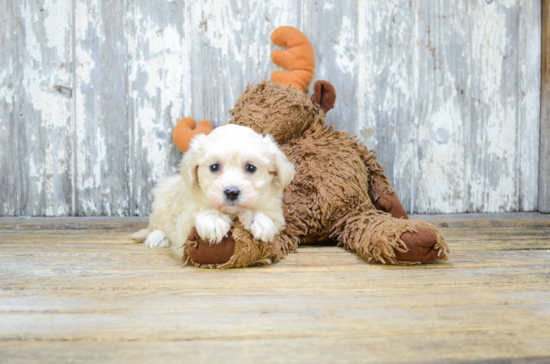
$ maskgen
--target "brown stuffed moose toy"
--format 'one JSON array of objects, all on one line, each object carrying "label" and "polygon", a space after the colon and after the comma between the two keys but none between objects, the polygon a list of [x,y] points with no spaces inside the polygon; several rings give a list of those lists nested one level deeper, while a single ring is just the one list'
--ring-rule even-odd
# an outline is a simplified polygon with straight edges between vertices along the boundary
[{"label": "brown stuffed moose toy", "polygon": [[[312,45],[304,34],[292,27],[280,27],[275,30],[271,37],[274,44],[286,49],[272,52],[272,60],[287,71],[274,71],[271,80],[248,86],[231,111],[230,123],[249,127],[261,134],[271,134],[295,167],[296,177],[285,189],[283,205],[287,228],[269,244],[253,240],[253,236],[236,219],[227,237],[218,244],[212,244],[201,239],[194,229],[183,247],[183,263],[204,267],[232,268],[266,264],[277,262],[300,245],[329,241],[359,254],[368,261],[389,264],[401,264],[422,263],[447,259],[449,249],[436,227],[421,220],[410,220],[375,155],[355,137],[326,125],[325,114],[333,107],[336,97],[335,89],[328,81],[316,81],[312,98],[305,93],[314,75],[315,57]],[[187,118],[180,121],[173,132],[174,143],[184,152],[194,133],[209,133],[212,124],[203,120],[194,131],[194,120]]]}]

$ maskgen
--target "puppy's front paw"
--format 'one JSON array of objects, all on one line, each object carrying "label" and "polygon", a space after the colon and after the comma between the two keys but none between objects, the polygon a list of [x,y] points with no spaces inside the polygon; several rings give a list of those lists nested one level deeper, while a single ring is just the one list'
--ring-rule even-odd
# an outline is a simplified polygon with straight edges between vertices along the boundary
[{"label": "puppy's front paw", "polygon": [[272,242],[275,236],[279,232],[273,220],[266,215],[262,213],[257,213],[254,218],[250,226],[250,230],[254,236],[255,239],[267,243]]},{"label": "puppy's front paw", "polygon": [[200,213],[196,219],[196,228],[198,233],[201,238],[210,242],[211,243],[220,243],[223,237],[227,235],[231,227],[231,221],[228,216],[208,213]]},{"label": "puppy's front paw", "polygon": [[163,248],[171,246],[166,236],[163,231],[159,230],[155,230],[149,234],[144,242],[144,245],[150,248]]}]

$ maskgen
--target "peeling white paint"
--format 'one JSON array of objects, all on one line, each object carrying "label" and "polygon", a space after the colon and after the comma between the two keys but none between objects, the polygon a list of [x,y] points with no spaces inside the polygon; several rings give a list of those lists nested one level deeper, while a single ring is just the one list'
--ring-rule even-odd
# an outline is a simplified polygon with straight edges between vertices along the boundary
[{"label": "peeling white paint", "polygon": [[11,81],[11,79],[13,72],[13,66],[11,62],[6,66],[6,69],[0,70],[0,83],[3,87],[0,87],[0,101],[8,106],[11,106],[14,100],[15,94],[15,88],[12,83],[12,88],[8,86]]},{"label": "peeling white paint", "polygon": [[66,93],[60,91],[71,87],[70,59],[70,49],[72,41],[68,27],[71,23],[71,3],[58,2],[46,0],[40,3],[29,1],[23,1],[20,6],[21,32],[22,41],[19,50],[19,58],[22,76],[22,103],[23,107],[20,117],[24,117],[26,129],[22,137],[27,138],[27,154],[28,166],[23,168],[28,175],[29,189],[24,192],[29,203],[21,207],[25,214],[53,216],[58,213],[66,214],[70,209],[70,186],[66,183],[70,175],[69,169],[70,161],[70,142],[69,135],[71,115],[71,102]]},{"label": "peeling white paint", "polygon": [[[183,34],[184,26],[176,18],[167,23],[165,16],[167,9],[156,7],[154,14],[147,6],[132,13],[132,21],[139,31],[128,37],[129,49],[131,62],[129,62],[131,92],[130,94],[133,105],[134,120],[132,120],[134,131],[131,137],[132,153],[129,162],[132,167],[129,186],[135,207],[132,212],[142,214],[150,212],[150,191],[156,182],[167,175],[175,172],[176,162],[173,157],[172,130],[178,120],[191,114],[191,103],[189,99],[190,69],[188,64],[190,48],[188,42]],[[132,208],[130,203],[127,208]]]},{"label": "peeling white paint", "polygon": [[335,3],[331,2],[328,1],[323,4],[323,9],[327,11],[333,10],[334,8],[334,4]]},{"label": "peeling white paint", "polygon": [[[540,142],[541,88],[541,59],[540,55],[541,49],[541,2],[523,1],[521,5],[520,25],[519,34],[520,44],[518,49],[520,70],[519,95],[523,95],[520,104],[518,118],[519,116],[519,141],[520,141],[518,162],[519,166],[519,184],[518,193],[520,200],[520,210],[525,211],[537,210],[539,194],[538,186]],[[541,191],[541,196],[545,193]]]},{"label": "peeling white paint", "polygon": [[336,53],[337,55],[336,62],[340,69],[344,73],[350,73],[354,71],[355,63],[353,59],[356,54],[354,30],[352,27],[350,19],[347,17],[342,18],[342,25],[339,37],[336,45],[335,46]]},{"label": "peeling white paint", "polygon": [[[205,1],[197,1],[191,9],[191,20],[195,28],[194,31],[198,32],[208,39],[209,45],[218,49],[223,57],[231,56],[234,61],[239,64],[243,64],[243,54],[237,51],[236,42],[236,36],[240,35],[240,31],[243,27],[242,21],[250,21],[246,19],[241,20],[233,11],[231,3],[227,2],[220,3]],[[229,13],[233,16],[228,17]]]},{"label": "peeling white paint", "polygon": [[[345,6],[334,1],[294,0],[224,3],[194,0],[186,3],[134,1],[122,7],[104,0],[76,0],[73,21],[71,3],[55,0],[23,1],[17,7],[23,31],[4,33],[6,42],[16,33],[19,56],[0,59],[0,104],[10,111],[17,104],[16,96],[23,95],[22,112],[28,127],[24,134],[28,164],[25,168],[29,191],[24,191],[28,214],[65,215],[71,212],[66,193],[71,176],[71,123],[75,121],[75,189],[79,213],[116,215],[149,213],[152,185],[162,177],[175,172],[178,156],[171,142],[171,130],[180,117],[210,118],[218,125],[228,120],[228,112],[248,82],[258,81],[275,69],[268,56],[272,48],[268,35],[279,25],[296,25],[312,38],[318,54],[317,77],[331,81],[337,88],[337,107],[328,114],[328,122],[357,135],[371,148],[378,148],[378,159],[383,161],[405,206],[415,205],[416,212],[511,211],[536,207],[540,77],[540,3],[519,0],[501,0],[466,3],[388,0],[383,6],[375,2],[359,2]],[[108,103],[111,96],[100,81],[119,82],[125,79],[127,92],[119,106]],[[17,69],[12,59],[20,61],[21,84],[7,87]],[[125,69],[114,75],[112,69],[122,56]],[[109,27],[114,19],[122,20],[116,36]],[[129,150],[113,152],[117,140]],[[113,136],[109,124],[120,126],[113,129],[127,134]],[[61,93],[56,87],[72,88],[74,76],[75,89]],[[0,119],[1,131],[7,132],[10,126]],[[3,205],[2,214],[13,211]],[[104,51],[105,44],[115,47]]]},{"label": "peeling white paint", "polygon": [[448,99],[429,115],[428,120],[423,120],[419,128],[417,136],[419,146],[423,146],[422,155],[417,161],[418,192],[417,196],[420,213],[429,213],[441,210],[452,212],[457,212],[465,210],[464,199],[465,183],[462,172],[465,156],[465,151],[463,143],[462,118],[460,108],[454,97]]},{"label": "peeling white paint", "polygon": [[519,5],[519,1],[517,0],[498,0],[498,4],[505,7],[509,9],[511,8]]},{"label": "peeling white paint", "polygon": [[478,66],[472,77],[472,102],[475,109],[475,116],[479,118],[474,138],[477,150],[481,152],[476,158],[483,161],[472,174],[471,187],[471,209],[475,211],[491,212],[515,211],[519,208],[517,195],[518,173],[517,159],[518,145],[517,93],[512,89],[509,77],[516,77],[518,71],[506,60],[514,55],[513,48],[515,44],[513,37],[518,30],[509,25],[517,23],[511,10],[505,11],[497,6],[486,6],[482,4],[472,9],[472,62]]}]

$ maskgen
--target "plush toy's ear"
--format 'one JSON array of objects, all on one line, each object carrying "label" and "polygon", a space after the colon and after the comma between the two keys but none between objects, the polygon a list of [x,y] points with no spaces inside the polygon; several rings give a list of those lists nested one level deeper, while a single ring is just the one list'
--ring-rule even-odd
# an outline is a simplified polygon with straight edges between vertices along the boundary
[{"label": "plush toy's ear", "polygon": [[291,182],[295,175],[295,171],[294,166],[288,159],[286,155],[281,151],[271,135],[267,134],[264,138],[264,140],[268,147],[269,153],[270,151],[273,167],[273,171],[280,186],[282,190]]},{"label": "plush toy's ear", "polygon": [[334,87],[330,82],[326,81],[316,81],[314,85],[314,96],[313,98],[316,103],[320,109],[324,111],[325,113],[329,110],[333,108],[335,101],[336,97],[336,93]]},{"label": "plush toy's ear", "polygon": [[183,179],[186,187],[190,187],[198,183],[198,179],[197,172],[198,164],[203,154],[203,146],[207,139],[206,134],[198,134],[193,137],[190,143],[189,148],[182,159],[180,166],[180,172]]},{"label": "plush toy's ear", "polygon": [[196,135],[201,134],[209,134],[213,130],[211,121],[205,120],[200,121],[195,129],[195,121],[192,117],[187,117],[180,120],[176,126],[173,131],[173,141],[176,146],[181,152],[185,153],[189,148],[191,141]]}]

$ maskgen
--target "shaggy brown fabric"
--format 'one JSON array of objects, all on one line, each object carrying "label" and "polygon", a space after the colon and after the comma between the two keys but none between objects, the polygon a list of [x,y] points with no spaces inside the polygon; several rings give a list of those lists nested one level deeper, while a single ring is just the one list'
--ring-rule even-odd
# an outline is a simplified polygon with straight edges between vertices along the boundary
[{"label": "shaggy brown fabric", "polygon": [[314,100],[317,105],[320,109],[326,113],[329,110],[333,108],[336,98],[336,93],[334,87],[330,82],[326,81],[316,81],[314,85]]},{"label": "shaggy brown fabric", "polygon": [[[354,137],[343,131],[337,131],[325,124],[325,114],[302,92],[291,86],[283,86],[265,81],[256,85],[249,85],[231,112],[231,123],[248,126],[263,134],[272,134],[295,167],[296,176],[284,192],[284,212],[287,229],[270,244],[259,243],[236,221],[232,229],[236,252],[227,263],[208,265],[220,268],[242,267],[269,263],[277,261],[301,244],[330,240],[335,240],[339,245],[358,253],[369,261],[394,264],[412,264],[437,259],[446,259],[449,251],[443,238],[434,226],[419,220],[413,221],[405,219],[406,214],[375,155]],[[188,255],[190,241],[185,247],[184,260],[188,263],[201,264]],[[379,208],[386,209],[389,213],[377,210],[372,201],[377,201]],[[396,219],[390,213],[402,218]],[[317,100],[315,94],[312,99]]]},{"label": "shaggy brown fabric", "polygon": [[392,193],[393,194],[388,194],[381,196],[374,202],[374,206],[379,210],[386,212],[390,214],[395,218],[399,218],[408,219],[408,215],[406,211],[400,202],[396,194]]},{"label": "shaggy brown fabric", "polygon": [[[380,262],[386,264],[408,264],[432,261],[438,259],[445,260],[449,251],[444,239],[433,225],[420,220],[413,220],[395,219],[384,213],[374,210],[356,212],[338,222],[333,237],[338,238],[338,245],[358,253],[369,261]],[[407,241],[412,245],[418,244],[420,239],[422,244],[430,246],[436,253],[435,258],[429,253],[426,258],[421,256],[421,249],[415,246],[413,254],[406,254],[410,248],[403,239],[403,235],[407,237]],[[425,237],[424,239],[408,238],[407,233]],[[427,230],[434,232],[425,236]],[[413,260],[419,256],[423,260]],[[399,252],[404,254],[396,256]]]},{"label": "shaggy brown fabric", "polygon": [[[369,174],[369,187],[368,191],[371,201],[376,201],[381,196],[389,194],[395,194],[395,192],[391,186],[388,178],[385,174],[385,168],[380,165],[377,160],[376,155],[374,150],[370,151],[367,148],[364,144],[357,142],[354,147],[361,158]],[[352,139],[357,140],[355,135]]]},{"label": "shaggy brown fabric", "polygon": [[237,101],[235,106],[230,112],[232,119],[229,123],[247,126],[262,134],[271,134],[277,143],[284,144],[294,137],[301,135],[311,125],[318,114],[318,110],[305,93],[292,86],[282,86],[278,84],[273,84],[265,81],[255,85],[248,85],[245,91]]},{"label": "shaggy brown fabric", "polygon": [[279,234],[272,243],[268,244],[254,240],[250,232],[246,230],[238,220],[234,220],[232,228],[232,236],[229,237],[234,245],[234,254],[222,262],[212,262],[209,258],[207,254],[199,256],[192,253],[197,244],[197,236],[191,233],[188,240],[184,246],[184,253],[182,259],[183,266],[192,264],[198,267],[215,268],[237,268],[269,264],[276,262],[296,249],[298,245],[298,239],[292,237],[285,233]]}]

